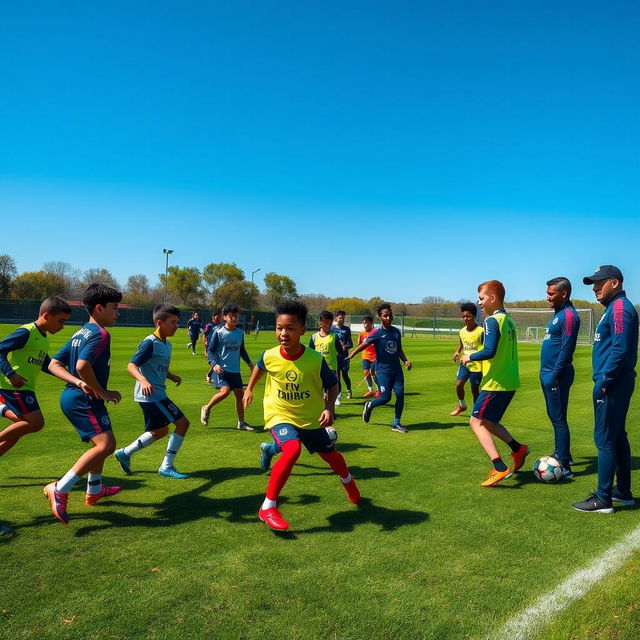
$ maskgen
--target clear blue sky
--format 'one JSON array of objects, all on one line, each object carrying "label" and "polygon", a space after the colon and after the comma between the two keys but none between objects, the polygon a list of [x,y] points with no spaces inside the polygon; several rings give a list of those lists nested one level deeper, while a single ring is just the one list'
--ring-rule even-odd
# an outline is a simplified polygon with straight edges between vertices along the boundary
[{"label": "clear blue sky", "polygon": [[575,297],[592,298],[579,279],[604,262],[622,267],[631,299],[640,303],[639,216],[640,195],[639,4],[595,1],[477,2],[193,2],[16,2],[5,5],[0,26],[0,171],[0,252],[13,254],[20,271],[36,270],[47,260],[64,259],[79,268],[106,267],[122,280],[136,272],[155,278],[164,268],[163,248],[172,248],[171,264],[202,267],[209,262],[234,261],[248,273],[257,268],[293,276],[301,292],[418,301],[425,296],[474,297],[476,283],[493,277],[504,280],[509,298],[542,298],[547,278],[563,274],[574,280]]}]

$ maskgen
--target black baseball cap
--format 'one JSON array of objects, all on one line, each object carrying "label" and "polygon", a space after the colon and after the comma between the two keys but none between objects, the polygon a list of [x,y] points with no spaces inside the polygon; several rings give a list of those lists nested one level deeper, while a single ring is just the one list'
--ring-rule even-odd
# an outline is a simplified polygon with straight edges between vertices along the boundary
[{"label": "black baseball cap", "polygon": [[590,285],[597,281],[600,281],[608,279],[616,279],[623,283],[623,277],[622,273],[618,267],[611,265],[603,265],[596,268],[593,275],[582,278],[585,285]]}]

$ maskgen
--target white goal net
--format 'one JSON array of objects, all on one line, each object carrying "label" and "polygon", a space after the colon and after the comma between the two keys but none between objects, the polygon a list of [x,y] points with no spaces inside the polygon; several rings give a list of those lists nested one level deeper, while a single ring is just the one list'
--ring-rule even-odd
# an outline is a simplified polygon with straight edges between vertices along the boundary
[{"label": "white goal net", "polygon": [[[541,342],[544,338],[547,324],[553,316],[555,312],[552,308],[547,309],[539,308],[506,308],[507,311],[512,318],[517,328],[518,336],[518,341]],[[580,328],[578,336],[578,344],[591,344],[593,337],[593,309],[587,308],[585,309],[576,309],[580,320]]]}]

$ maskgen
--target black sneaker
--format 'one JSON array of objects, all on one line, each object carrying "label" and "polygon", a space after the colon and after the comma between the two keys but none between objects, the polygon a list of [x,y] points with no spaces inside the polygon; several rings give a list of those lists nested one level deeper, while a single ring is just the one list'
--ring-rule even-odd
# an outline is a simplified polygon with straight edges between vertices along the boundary
[{"label": "black sneaker", "polygon": [[365,423],[369,422],[372,410],[372,403],[369,401],[364,404],[363,412],[362,414],[362,418]]},{"label": "black sneaker", "polygon": [[577,502],[570,504],[574,509],[582,512],[603,513],[611,513],[615,512],[611,503],[606,503],[601,500],[593,493],[588,496],[584,501]]},{"label": "black sneaker", "polygon": [[625,493],[620,492],[616,485],[612,490],[612,502],[627,506],[633,506],[635,503],[633,496],[631,492]]}]

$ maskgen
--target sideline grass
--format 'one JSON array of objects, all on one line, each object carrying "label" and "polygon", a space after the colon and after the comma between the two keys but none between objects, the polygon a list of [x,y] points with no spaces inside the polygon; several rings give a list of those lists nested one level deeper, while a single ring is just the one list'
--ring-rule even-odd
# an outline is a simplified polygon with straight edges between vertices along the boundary
[{"label": "sideline grass", "polygon": [[[419,338],[403,344],[415,368],[406,375],[407,398],[403,422],[411,431],[407,436],[389,431],[393,408],[378,408],[367,426],[361,420],[362,398],[345,401],[338,411],[339,444],[367,501],[360,509],[349,504],[339,481],[317,457],[303,453],[283,494],[282,508],[293,529],[285,535],[274,534],[255,517],[267,483],[257,464],[259,443],[265,435],[237,431],[232,400],[214,409],[209,428],[199,425],[198,410],[211,393],[204,383],[205,359],[187,352],[184,330],[174,342],[173,371],[191,381],[169,393],[193,423],[176,463],[191,479],[170,481],[155,474],[166,444],[159,442],[133,458],[134,476],[125,479],[113,459],[104,468],[108,481],[125,487],[118,496],[90,508],[83,505],[84,481],[70,497],[71,524],[65,528],[51,517],[41,487],[66,472],[84,448],[58,408],[59,382],[43,375],[37,392],[48,423],[43,431],[22,441],[0,461],[0,518],[12,521],[17,535],[0,539],[0,620],[3,637],[15,639],[48,638],[108,639],[161,638],[325,638],[330,639],[482,638],[637,526],[639,509],[621,509],[613,516],[581,514],[568,506],[594,488],[596,461],[592,438],[590,348],[579,346],[570,408],[576,476],[573,482],[547,486],[537,483],[528,470],[489,490],[478,487],[489,465],[467,426],[468,414],[453,419],[455,367],[449,360],[455,342]],[[563,613],[549,628],[551,638],[636,638],[638,557],[634,558],[626,571],[610,578],[595,592]],[[537,380],[539,345],[520,345],[523,385],[504,420],[516,437],[534,449],[525,469],[553,448],[551,434]],[[127,444],[142,431],[141,411],[132,400],[133,379],[126,374],[125,365],[149,329],[113,328],[111,388],[123,392],[123,402],[109,410],[119,444]],[[628,420],[633,452],[640,450],[637,426],[640,408],[636,393]],[[272,334],[246,340],[252,359],[273,342]],[[261,424],[261,385],[246,419],[253,424]],[[52,352],[75,331],[71,326],[53,338]],[[640,466],[637,453],[633,460],[635,487]],[[359,366],[352,367],[354,383],[360,380]],[[14,327],[2,325],[0,335],[5,335]]]}]

